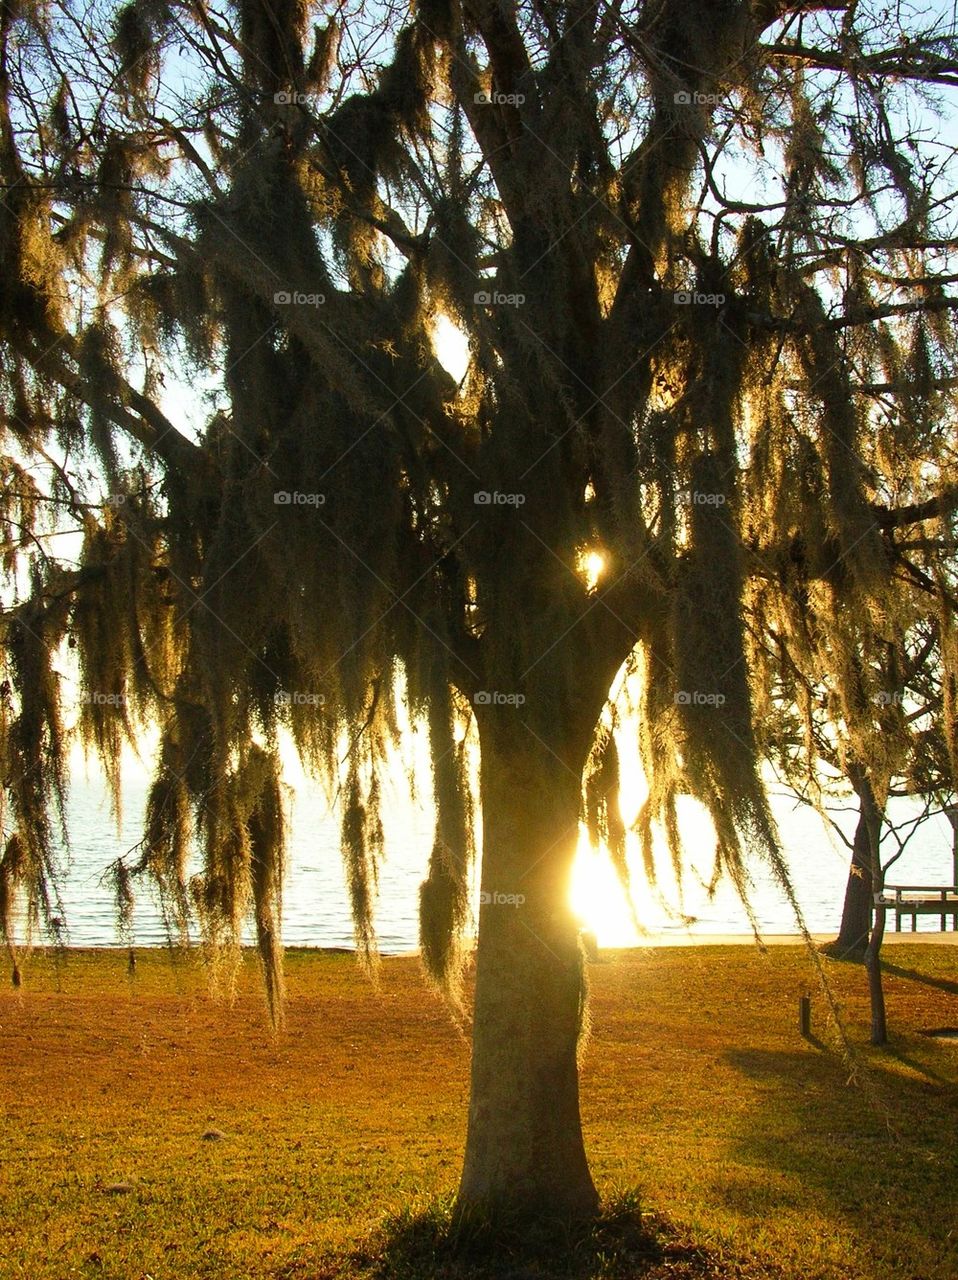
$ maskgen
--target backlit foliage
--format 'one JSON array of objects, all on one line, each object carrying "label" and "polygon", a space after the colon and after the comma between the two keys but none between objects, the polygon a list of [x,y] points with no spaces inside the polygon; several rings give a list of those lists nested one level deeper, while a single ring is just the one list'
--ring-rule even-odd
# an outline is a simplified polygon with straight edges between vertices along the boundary
[{"label": "backlit foliage", "polygon": [[[5,800],[0,916],[9,940],[14,894],[24,892],[34,921],[57,918],[53,824],[65,793],[64,654],[74,653],[83,702],[76,733],[103,761],[118,796],[120,747],[146,725],[159,725],[160,744],[138,863],[116,873],[122,907],[139,872],[159,886],[174,934],[197,915],[213,948],[234,948],[244,918],[254,918],[275,1012],[281,1007],[279,952],[284,821],[278,738],[287,730],[304,762],[342,793],[343,846],[359,944],[371,958],[383,771],[397,733],[399,690],[430,735],[436,831],[421,895],[423,952],[431,974],[455,998],[474,837],[466,736],[474,714],[482,752],[543,749],[588,783],[584,810],[624,871],[613,739],[599,723],[616,672],[640,655],[642,752],[650,788],[638,831],[650,867],[656,828],[680,861],[676,797],[691,791],[710,808],[718,863],[746,891],[745,849],[766,855],[785,878],[759,772],[776,690],[805,717],[815,668],[849,752],[892,771],[903,742],[876,711],[875,644],[894,646],[924,617],[938,618],[945,734],[954,768],[958,695],[954,581],[954,364],[952,158],[919,113],[954,84],[955,34],[946,21],[867,4],[662,0],[610,5],[421,0],[413,6],[140,0],[122,6],[4,1],[0,26],[0,213],[4,562],[2,766]],[[430,334],[442,315],[468,335],[470,364],[460,386],[437,360]],[[209,388],[206,421],[191,427],[184,388]],[[577,567],[582,546],[602,554],[602,580],[586,585]],[[46,538],[43,523],[76,531],[73,560]],[[523,695],[521,711],[475,700],[487,690]]]}]

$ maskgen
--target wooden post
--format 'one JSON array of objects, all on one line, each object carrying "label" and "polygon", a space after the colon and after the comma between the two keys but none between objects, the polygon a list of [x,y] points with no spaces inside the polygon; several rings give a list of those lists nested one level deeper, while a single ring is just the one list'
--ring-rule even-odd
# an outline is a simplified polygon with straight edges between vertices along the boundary
[{"label": "wooden post", "polygon": [[800,1033],[803,1038],[809,1038],[811,1034],[811,997],[808,995],[802,995],[799,999],[799,1025]]}]

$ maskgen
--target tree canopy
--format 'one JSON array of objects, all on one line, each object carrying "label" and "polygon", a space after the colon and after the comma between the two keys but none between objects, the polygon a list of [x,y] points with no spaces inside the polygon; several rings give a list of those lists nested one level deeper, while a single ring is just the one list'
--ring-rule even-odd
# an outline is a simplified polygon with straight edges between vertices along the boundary
[{"label": "tree canopy", "polygon": [[[578,817],[584,773],[592,822],[614,827],[614,743],[599,725],[612,682],[626,663],[642,687],[640,741],[650,792],[638,824],[647,861],[657,827],[681,857],[675,799],[688,791],[707,804],[717,835],[716,865],[743,886],[746,848],[782,865],[758,765],[776,686],[812,715],[792,665],[818,664],[858,757],[869,763],[892,749],[876,705],[877,672],[858,657],[861,634],[899,645],[920,601],[936,625],[949,767],[957,763],[955,582],[941,551],[954,536],[955,164],[946,119],[935,115],[958,82],[954,14],[899,4],[773,0],[646,0],[572,3],[429,0],[390,5],[135,0],[125,5],[3,0],[0,22],[0,323],[7,590],[2,626],[5,679],[0,749],[9,834],[0,870],[0,915],[9,938],[14,891],[26,890],[35,919],[54,917],[54,824],[65,800],[67,739],[56,653],[71,645],[85,696],[78,731],[117,782],[121,743],[149,723],[161,731],[140,866],[117,868],[121,902],[137,868],[160,885],[175,923],[197,910],[211,941],[234,941],[246,912],[254,913],[274,1007],[281,1002],[279,919],[284,854],[278,731],[287,727],[304,762],[343,789],[343,844],[359,941],[372,946],[371,903],[381,845],[380,780],[401,697],[428,726],[436,803],[436,834],[421,895],[423,955],[435,979],[454,993],[475,830],[464,733],[475,722],[482,756],[483,885],[505,874],[508,794],[539,797],[525,869],[544,897],[523,919],[554,957],[572,954],[555,912],[560,836]],[[443,318],[468,337],[468,368],[458,382],[436,357],[435,327]],[[82,541],[75,559],[57,554],[50,532],[72,526]],[[194,841],[203,849],[203,875],[187,876]],[[186,389],[206,398],[201,422],[188,408]]]}]

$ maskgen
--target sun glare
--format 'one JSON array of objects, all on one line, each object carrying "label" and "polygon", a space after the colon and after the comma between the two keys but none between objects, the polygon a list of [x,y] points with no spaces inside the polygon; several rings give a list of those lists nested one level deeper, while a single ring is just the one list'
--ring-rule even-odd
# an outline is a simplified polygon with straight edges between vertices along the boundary
[{"label": "sun glare", "polygon": [[604,851],[594,849],[583,830],[573,866],[570,890],[571,906],[583,929],[595,935],[598,945],[605,947],[620,947],[636,945],[638,937],[625,894],[608,857]]},{"label": "sun glare", "polygon": [[584,580],[589,591],[593,591],[606,570],[606,563],[604,555],[596,550],[590,549],[580,552],[577,561],[577,570],[580,576]]},{"label": "sun glare", "polygon": [[457,382],[461,382],[468,367],[470,357],[467,336],[446,315],[440,315],[436,318],[432,331],[432,342],[438,361]]}]

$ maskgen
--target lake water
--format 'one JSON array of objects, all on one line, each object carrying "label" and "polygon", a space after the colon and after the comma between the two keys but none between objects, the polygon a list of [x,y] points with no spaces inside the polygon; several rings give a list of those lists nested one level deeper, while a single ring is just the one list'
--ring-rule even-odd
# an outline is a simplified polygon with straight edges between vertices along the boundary
[{"label": "lake water", "polygon": [[[100,882],[105,866],[139,842],[147,787],[145,775],[132,773],[124,781],[124,817],[119,835],[111,818],[105,783],[96,775],[75,779],[70,802],[72,849],[64,870],[62,894],[70,946],[109,946],[118,944],[111,889]],[[353,935],[338,843],[338,824],[319,785],[300,782],[292,801],[292,829],[284,910],[284,941],[290,946],[353,947]],[[425,805],[413,803],[400,788],[386,806],[387,856],[380,873],[376,923],[382,953],[416,950],[418,889],[431,845],[431,820]],[[672,875],[663,873],[660,887],[652,889],[638,867],[632,888],[640,924],[652,931],[743,934],[752,932],[744,909],[729,884],[721,884],[711,900],[704,887],[710,874],[711,848],[708,832],[689,807],[685,830],[690,831],[689,866],[684,879],[682,907],[694,920],[687,926],[675,918],[680,896]],[[773,804],[796,893],[810,930],[825,933],[837,929],[847,874],[849,851],[830,841],[817,814],[776,800]],[[602,946],[628,945],[637,941],[636,931],[607,859],[582,846],[574,880],[573,902],[585,925],[595,931]],[[941,816],[923,824],[888,878],[895,883],[944,884],[953,874],[951,828]],[[761,931],[770,934],[794,932],[794,915],[767,868],[755,867],[752,900]],[[166,941],[161,916],[145,884],[138,891],[134,915],[134,941],[143,947]],[[918,918],[919,930],[937,931],[937,917]],[[841,819],[849,835],[853,827],[853,813]],[[896,814],[899,821],[911,812],[900,804]]]}]

